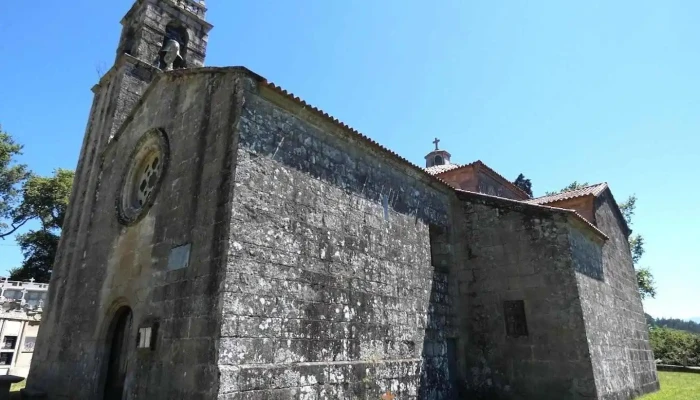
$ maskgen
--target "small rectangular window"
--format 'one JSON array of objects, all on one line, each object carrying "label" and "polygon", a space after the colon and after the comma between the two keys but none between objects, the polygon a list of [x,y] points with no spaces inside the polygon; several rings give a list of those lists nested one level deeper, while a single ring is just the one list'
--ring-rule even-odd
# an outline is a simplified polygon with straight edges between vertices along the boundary
[{"label": "small rectangular window", "polygon": [[152,331],[151,327],[143,327],[145,328],[140,328],[138,334],[138,348],[150,348],[151,340],[151,335]]},{"label": "small rectangular window", "polygon": [[517,337],[528,336],[528,332],[524,304],[524,300],[516,300],[514,301],[504,301],[504,313],[506,328],[506,334],[510,337]]},{"label": "small rectangular window", "polygon": [[3,341],[3,345],[2,349],[15,349],[16,344],[17,340],[17,336],[5,336]]},{"label": "small rectangular window", "polygon": [[157,322],[155,323],[154,323],[151,329],[151,334],[150,341],[149,345],[151,350],[155,350],[156,340],[158,333],[159,323]]},{"label": "small rectangular window", "polygon": [[384,194],[383,193],[382,197],[383,215],[385,220],[388,221],[389,219],[389,199],[388,195]]},{"label": "small rectangular window", "polygon": [[0,353],[0,365],[11,365],[13,356],[13,353],[3,352],[4,353]]}]

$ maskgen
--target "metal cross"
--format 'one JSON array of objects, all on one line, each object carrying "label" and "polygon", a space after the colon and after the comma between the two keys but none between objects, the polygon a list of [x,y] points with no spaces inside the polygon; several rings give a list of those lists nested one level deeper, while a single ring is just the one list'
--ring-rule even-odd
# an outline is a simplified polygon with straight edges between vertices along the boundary
[{"label": "metal cross", "polygon": [[432,143],[436,144],[435,145],[435,150],[438,150],[438,143],[441,141],[437,138],[435,138],[435,139]]}]

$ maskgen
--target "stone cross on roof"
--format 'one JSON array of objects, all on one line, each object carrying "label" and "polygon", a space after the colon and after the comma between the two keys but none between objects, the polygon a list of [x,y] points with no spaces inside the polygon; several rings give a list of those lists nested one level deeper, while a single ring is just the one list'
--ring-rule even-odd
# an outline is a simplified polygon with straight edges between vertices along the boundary
[{"label": "stone cross on roof", "polygon": [[435,139],[432,143],[436,144],[435,145],[435,150],[438,150],[438,143],[441,141],[437,138],[435,138]]}]

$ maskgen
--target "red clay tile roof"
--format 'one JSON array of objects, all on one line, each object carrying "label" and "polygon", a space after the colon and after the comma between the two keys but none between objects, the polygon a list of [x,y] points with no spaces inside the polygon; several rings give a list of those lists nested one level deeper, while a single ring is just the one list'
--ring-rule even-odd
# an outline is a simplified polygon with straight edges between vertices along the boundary
[{"label": "red clay tile roof", "polygon": [[482,168],[492,174],[492,175],[517,192],[523,195],[524,198],[529,198],[530,196],[517,186],[504,177],[494,170],[479,160],[477,160],[471,163],[462,165],[456,164],[452,164],[446,165],[436,166],[425,168],[425,171],[432,175],[438,175],[443,173],[449,171],[465,167],[476,166]]},{"label": "red clay tile roof", "polygon": [[599,195],[608,187],[607,183],[600,183],[598,184],[592,185],[577,189],[552,195],[544,196],[527,200],[523,201],[530,204],[546,204],[590,195],[595,196]]},{"label": "red clay tile roof", "polygon": [[436,165],[431,167],[425,168],[425,170],[428,174],[433,175],[435,175],[455,169],[462,167],[458,164],[446,164],[444,165]]}]

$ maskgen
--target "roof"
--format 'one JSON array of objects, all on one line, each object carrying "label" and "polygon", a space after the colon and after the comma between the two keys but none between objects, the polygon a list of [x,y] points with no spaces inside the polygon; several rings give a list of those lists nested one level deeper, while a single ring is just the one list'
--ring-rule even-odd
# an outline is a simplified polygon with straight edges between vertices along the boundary
[{"label": "roof", "polygon": [[426,172],[431,175],[436,175],[450,170],[459,168],[461,166],[458,164],[445,164],[443,165],[437,165],[426,168],[425,169]]},{"label": "roof", "polygon": [[471,163],[462,165],[456,164],[452,164],[436,166],[425,168],[426,172],[432,175],[438,175],[450,171],[462,168],[477,166],[485,170],[515,191],[521,194],[525,199],[529,199],[530,197],[527,193],[494,170],[480,160],[477,160]]},{"label": "roof", "polygon": [[570,199],[587,196],[599,196],[608,186],[606,182],[584,187],[577,189],[555,194],[540,197],[527,200],[523,201],[530,204],[546,204]]},{"label": "roof", "polygon": [[[103,161],[106,153],[111,149],[119,137],[158,82],[166,76],[178,76],[211,73],[222,73],[233,72],[242,73],[254,79],[258,83],[283,96],[304,108],[322,117],[339,127],[345,130],[368,145],[376,149],[429,178],[446,188],[453,190],[457,193],[469,194],[484,198],[489,198],[508,202],[512,204],[528,204],[527,201],[512,200],[484,194],[465,191],[455,188],[442,179],[438,175],[444,172],[464,167],[477,165],[490,172],[527,196],[524,191],[478,160],[466,165],[450,164],[426,168],[421,168],[398,154],[321,110],[307,103],[303,100],[269,81],[263,77],[244,67],[200,67],[193,69],[179,69],[158,74],[141,96],[114,136],[113,141],[109,143],[102,155]],[[605,240],[609,239],[604,233],[573,210],[562,209],[534,204],[529,204],[532,207],[547,209],[568,213],[591,229],[595,233]],[[145,64],[144,62],[132,57],[125,57],[133,62]],[[439,168],[429,172],[429,168],[441,167],[445,169],[438,172]],[[106,81],[104,76],[96,86]]]},{"label": "roof", "polygon": [[[415,164],[334,117],[323,111],[309,104],[302,99],[247,68],[240,66],[218,67],[203,67],[179,69],[168,71],[161,71],[157,68],[134,57],[127,55],[117,62],[130,62],[145,66],[160,71],[146,89],[124,120],[114,136],[113,141],[116,141],[142,105],[160,81],[167,77],[173,77],[212,73],[237,73],[242,74],[254,80],[257,84],[261,85],[291,101],[301,107],[308,112],[314,113],[347,132],[353,137],[359,139],[371,147],[380,151],[417,172],[426,176],[433,181],[449,190],[454,188],[436,175],[426,174],[424,169]],[[93,87],[93,92],[99,86],[107,82],[116,68],[113,67],[109,72],[104,75],[98,84]],[[102,155],[103,159],[106,153],[112,147],[110,142]]]},{"label": "roof", "polygon": [[574,210],[530,203],[523,201],[516,200],[475,192],[468,191],[460,189],[455,189],[458,196],[462,197],[466,196],[484,201],[488,201],[511,207],[516,209],[520,207],[527,207],[533,210],[545,210],[558,213],[572,217],[576,222],[587,228],[601,239],[605,240],[609,240],[609,237],[601,230]]}]

